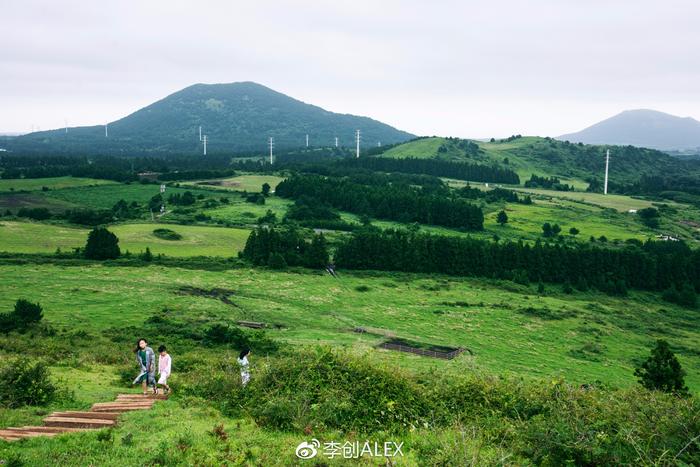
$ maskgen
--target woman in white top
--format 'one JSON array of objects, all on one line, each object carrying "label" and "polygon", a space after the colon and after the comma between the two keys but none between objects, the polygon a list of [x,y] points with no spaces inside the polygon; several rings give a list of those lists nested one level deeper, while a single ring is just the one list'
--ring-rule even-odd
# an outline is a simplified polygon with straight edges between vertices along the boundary
[{"label": "woman in white top", "polygon": [[238,362],[239,363],[242,382],[242,385],[245,386],[248,382],[250,380],[249,365],[248,357],[251,353],[250,349],[246,347],[241,351],[239,355]]}]

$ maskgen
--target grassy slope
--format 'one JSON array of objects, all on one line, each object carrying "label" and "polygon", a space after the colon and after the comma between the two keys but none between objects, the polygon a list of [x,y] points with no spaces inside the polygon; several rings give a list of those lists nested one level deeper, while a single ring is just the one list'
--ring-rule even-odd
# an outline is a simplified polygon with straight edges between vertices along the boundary
[{"label": "grassy slope", "polygon": [[[79,187],[71,189],[61,190],[46,193],[47,197],[71,203],[78,204],[84,207],[95,209],[109,209],[113,207],[116,202],[122,199],[128,202],[136,201],[142,204],[147,203],[151,198],[159,193],[159,185],[153,184],[141,184],[133,183],[131,184],[123,184],[89,187]],[[181,194],[187,191],[192,191],[195,195],[202,193],[206,196],[212,196],[211,192],[187,188],[167,187],[165,194],[166,199],[171,194]]]},{"label": "grassy slope", "polygon": [[[380,443],[387,441],[403,442],[403,456],[395,460],[397,466],[426,466],[424,458],[432,455],[436,445],[457,452],[464,452],[464,457],[475,461],[502,457],[502,453],[497,457],[493,450],[454,430],[435,431],[419,429],[414,432],[398,435],[381,435],[368,436],[316,430],[311,434],[283,432],[260,428],[251,419],[226,417],[202,400],[180,398],[176,395],[169,400],[157,402],[151,410],[122,414],[117,426],[109,430],[91,431],[61,435],[52,438],[38,437],[10,443],[0,440],[0,459],[18,459],[28,466],[60,465],[82,467],[88,465],[115,467],[143,465],[190,466],[252,465],[277,466],[297,466],[301,463],[294,450],[300,443],[313,437],[325,442],[333,441],[342,443],[349,439],[376,441]],[[55,410],[86,410],[92,403],[113,400],[117,393],[134,392],[120,385],[116,376],[117,368],[107,365],[94,366],[86,365],[77,368],[53,366],[52,371],[61,386],[74,392],[75,400],[55,403],[45,408],[28,407],[10,410],[0,408],[0,426],[21,426],[27,424],[39,424],[47,412]],[[331,460],[321,450],[316,460],[325,464],[314,464],[308,460],[308,465],[384,465],[381,459],[345,460],[341,456]],[[224,440],[212,434],[212,430],[220,424],[228,437]],[[178,375],[176,367],[170,382],[177,384]]]},{"label": "grassy slope", "polygon": [[34,179],[0,179],[0,192],[13,191],[40,191],[46,186],[49,190],[53,190],[74,187],[103,185],[114,184],[117,182],[87,178],[80,178],[65,176],[63,177],[58,177]]},{"label": "grassy slope", "polygon": [[[282,325],[282,329],[269,331],[273,338],[300,344],[326,343],[364,348],[378,344],[383,336],[350,332],[356,325],[431,344],[468,347],[474,351],[474,357],[465,355],[448,362],[377,350],[381,357],[419,371],[431,368],[459,372],[481,369],[496,373],[511,373],[525,377],[564,377],[575,384],[599,380],[621,386],[635,385],[633,374],[634,360],[646,355],[654,337],[667,338],[679,353],[682,364],[688,372],[687,381],[693,391],[700,391],[700,357],[695,350],[700,343],[697,315],[661,301],[652,294],[633,292],[625,300],[591,292],[562,295],[558,287],[548,286],[548,294],[539,298],[533,287],[481,280],[397,274],[342,274],[340,281],[319,273],[284,273],[247,269],[220,273],[157,267],[129,268],[92,266],[82,268],[33,265],[0,266],[0,275],[6,278],[0,286],[0,309],[9,309],[18,297],[27,297],[44,304],[46,320],[56,325],[97,332],[114,324],[117,311],[120,325],[138,325],[153,312],[166,308],[176,315],[209,315],[228,320],[245,319]],[[185,285],[207,288],[220,287],[235,290],[233,299],[238,307],[229,306],[217,300],[176,294],[176,288]],[[529,307],[549,310],[549,314],[560,319],[542,319],[522,312]],[[366,293],[355,289],[360,285],[370,287]]]},{"label": "grassy slope", "polygon": [[[107,439],[99,440],[100,431],[91,431],[50,438],[41,437],[10,443],[0,440],[0,459],[6,459],[12,455],[17,456],[27,465],[45,465],[52,463],[68,466],[98,465],[103,466],[146,465],[237,465],[245,460],[262,465],[291,465],[295,464],[294,449],[304,436],[272,432],[261,430],[250,420],[225,418],[217,411],[198,401],[183,404],[170,400],[158,402],[152,410],[124,414]],[[52,373],[61,386],[74,392],[74,400],[57,402],[46,408],[0,409],[0,426],[20,426],[28,424],[39,424],[47,412],[54,410],[87,410],[93,403],[114,400],[117,393],[134,392],[120,385],[116,376],[117,368],[103,365],[97,366],[85,365],[77,368],[65,367],[52,367]],[[211,429],[221,423],[230,437],[227,443],[210,435]]]},{"label": "grassy slope", "polygon": [[[457,141],[444,138],[434,137],[405,143],[390,149],[382,156],[399,158],[406,157],[434,158],[506,165],[517,172],[523,182],[533,174],[544,176],[556,176],[565,183],[572,184],[579,190],[584,190],[589,185],[585,180],[592,176],[601,180],[604,168],[604,146],[581,146],[538,137],[523,137],[511,141],[477,142],[481,152],[477,155],[470,155],[459,149]],[[636,181],[642,173],[655,173],[671,168],[678,169],[677,162],[663,154],[649,150],[612,147],[613,157],[610,172],[611,180],[629,182]],[[444,146],[444,152],[438,152],[439,146]]]},{"label": "grassy slope", "polygon": [[382,154],[383,157],[402,158],[432,158],[438,156],[438,148],[446,141],[445,138],[435,137],[430,138],[420,139],[394,147],[390,149]]},{"label": "grassy slope", "polygon": [[[255,192],[260,192],[263,184],[268,183],[273,190],[284,178],[279,176],[269,175],[246,174],[218,180],[206,180],[206,187],[217,188],[226,190]],[[183,182],[180,186],[189,186],[198,187],[202,185],[202,181]],[[212,185],[212,182],[221,184],[219,185]]]},{"label": "grassy slope", "polygon": [[[193,226],[147,223],[113,225],[109,227],[119,238],[121,250],[137,254],[149,247],[153,253],[179,257],[192,256],[218,256],[227,257],[234,256],[242,249],[249,234],[249,230],[232,228],[200,226]],[[84,246],[89,229],[27,222],[2,221],[0,225],[0,251],[23,253],[52,253],[58,248],[64,251],[71,251],[72,248]],[[164,240],[153,235],[153,230],[159,228],[168,228],[182,235],[182,240]]]}]

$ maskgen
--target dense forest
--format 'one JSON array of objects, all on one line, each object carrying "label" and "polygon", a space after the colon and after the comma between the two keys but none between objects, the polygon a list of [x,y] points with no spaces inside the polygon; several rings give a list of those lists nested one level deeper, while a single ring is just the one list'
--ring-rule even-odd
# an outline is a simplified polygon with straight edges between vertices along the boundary
[{"label": "dense forest", "polygon": [[346,165],[352,167],[360,167],[376,171],[389,172],[398,172],[420,174],[426,174],[435,176],[480,182],[489,182],[511,184],[520,184],[520,178],[513,170],[494,165],[476,164],[465,162],[455,162],[437,159],[423,158],[425,159],[411,158],[398,159],[396,158],[366,157],[357,159],[349,159],[342,162]]},{"label": "dense forest", "polygon": [[353,269],[365,269],[436,273],[509,279],[524,282],[537,281],[570,284],[582,290],[592,287],[611,293],[625,293],[627,287],[659,291],[674,288],[681,290],[689,286],[700,291],[700,251],[691,249],[682,242],[632,242],[621,248],[600,248],[587,245],[567,246],[537,242],[533,245],[513,242],[502,243],[468,238],[441,236],[393,230],[380,231],[374,228],[366,228],[343,240],[336,251],[335,260],[338,267]]},{"label": "dense forest", "polygon": [[297,229],[290,228],[280,231],[273,228],[259,228],[252,231],[240,256],[250,261],[256,265],[269,266],[279,270],[290,266],[302,266],[312,268],[323,268],[329,263],[329,256],[326,241],[323,234],[314,235],[309,243]]},{"label": "dense forest", "polygon": [[481,208],[459,198],[445,196],[427,189],[399,183],[386,184],[382,177],[367,176],[361,179],[348,177],[333,178],[310,175],[295,175],[281,182],[276,189],[276,194],[281,197],[294,199],[303,196],[307,196],[341,210],[382,219],[387,219],[402,222],[417,222],[469,230],[482,230],[484,217]]}]

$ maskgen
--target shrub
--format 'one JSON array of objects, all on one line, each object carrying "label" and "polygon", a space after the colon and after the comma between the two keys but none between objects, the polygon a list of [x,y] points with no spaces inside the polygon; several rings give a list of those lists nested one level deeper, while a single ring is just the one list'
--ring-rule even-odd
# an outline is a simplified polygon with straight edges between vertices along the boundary
[{"label": "shrub", "polygon": [[403,430],[422,425],[430,402],[409,379],[402,374],[373,365],[366,360],[326,348],[320,348],[314,351],[302,351],[274,360],[252,379],[251,383],[246,387],[247,397],[240,399],[257,423],[276,429],[288,430],[293,428],[302,429],[307,426],[367,431],[374,430]]},{"label": "shrub", "polygon": [[48,367],[41,361],[32,361],[25,357],[6,362],[0,369],[0,405],[10,408],[19,407],[25,405],[46,405],[54,399],[56,388],[50,380],[50,373]]},{"label": "shrub", "polygon": [[170,229],[164,228],[160,228],[153,230],[153,235],[161,239],[174,241],[182,239],[182,236],[176,232]]},{"label": "shrub", "polygon": [[46,208],[20,208],[17,214],[18,217],[22,217],[29,218],[35,220],[45,220],[51,218],[51,212]]},{"label": "shrub", "polygon": [[227,325],[218,323],[213,325],[205,331],[205,341],[210,344],[230,344],[236,348],[250,347],[250,341],[243,331],[235,327],[231,327]]},{"label": "shrub", "polygon": [[15,319],[19,321],[24,327],[40,321],[43,317],[42,307],[38,303],[34,304],[24,299],[20,299],[16,301],[13,313]]},{"label": "shrub", "polygon": [[691,284],[685,283],[679,290],[676,286],[672,286],[662,293],[662,298],[666,301],[680,305],[689,308],[695,308],[697,304],[697,295]]},{"label": "shrub", "polygon": [[276,224],[277,220],[277,217],[275,213],[268,209],[265,215],[259,218],[258,219],[257,223],[260,224]]},{"label": "shrub", "polygon": [[42,308],[38,303],[34,304],[24,299],[18,299],[15,304],[14,310],[10,313],[0,314],[0,332],[9,332],[13,330],[18,330],[23,331],[42,320],[43,316]]},{"label": "shrub", "polygon": [[148,246],[145,251],[139,255],[139,259],[140,259],[146,262],[151,262],[153,259],[153,255]]}]

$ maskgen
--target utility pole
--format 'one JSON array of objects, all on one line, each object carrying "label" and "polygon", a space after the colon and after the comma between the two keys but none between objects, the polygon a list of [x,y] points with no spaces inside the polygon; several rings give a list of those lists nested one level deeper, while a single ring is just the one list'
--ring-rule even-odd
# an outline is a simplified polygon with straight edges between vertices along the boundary
[{"label": "utility pole", "polygon": [[108,135],[108,124],[105,124],[105,136],[107,139]]},{"label": "utility pole", "polygon": [[360,156],[360,129],[356,130],[356,158],[359,158]]},{"label": "utility pole", "polygon": [[309,146],[309,136],[310,135],[306,134],[306,148],[310,147]]},{"label": "utility pole", "polygon": [[202,127],[200,124],[199,129],[199,140],[201,143],[202,139]]},{"label": "utility pole", "polygon": [[207,154],[207,139],[208,141],[207,135],[203,135],[203,140],[202,138],[203,144],[203,155],[206,156]]},{"label": "utility pole", "polygon": [[604,194],[607,194],[608,190],[608,180],[609,166],[610,152],[608,149],[606,152],[605,178],[604,181]]},{"label": "utility pole", "polygon": [[338,138],[336,135],[335,140],[335,147],[338,148]]},{"label": "utility pole", "polygon": [[270,136],[269,141],[270,160],[270,164],[273,165],[273,154],[274,142],[274,138]]}]

